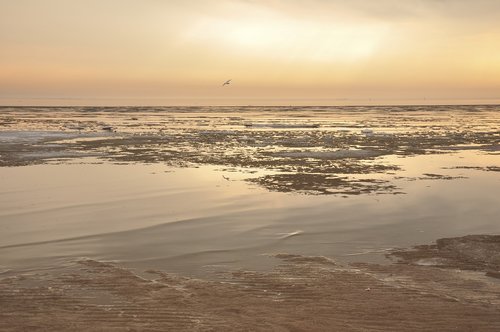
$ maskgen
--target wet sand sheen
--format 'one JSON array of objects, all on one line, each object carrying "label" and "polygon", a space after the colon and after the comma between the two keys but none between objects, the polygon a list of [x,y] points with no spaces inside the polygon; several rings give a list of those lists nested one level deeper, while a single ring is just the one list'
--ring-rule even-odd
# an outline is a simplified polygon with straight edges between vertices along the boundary
[{"label": "wet sand sheen", "polygon": [[[311,330],[325,331],[336,330],[363,331],[469,331],[497,331],[500,327],[500,290],[498,282],[484,277],[479,273],[410,264],[384,265],[357,264],[353,266],[343,266],[327,258],[284,254],[277,254],[282,263],[271,271],[259,272],[243,270],[223,273],[218,282],[181,277],[158,270],[148,270],[140,274],[116,265],[92,260],[82,260],[56,271],[0,279],[0,294],[4,307],[0,314],[0,329],[8,331],[35,327],[42,330],[119,330],[124,328],[156,331],[174,329],[179,331],[236,330],[268,331]],[[460,250],[464,258],[472,252],[479,263],[469,267],[481,270],[486,258],[483,243],[489,241],[498,247],[499,240],[483,236],[480,243],[474,238],[455,239],[461,243],[468,243],[468,250]]]}]

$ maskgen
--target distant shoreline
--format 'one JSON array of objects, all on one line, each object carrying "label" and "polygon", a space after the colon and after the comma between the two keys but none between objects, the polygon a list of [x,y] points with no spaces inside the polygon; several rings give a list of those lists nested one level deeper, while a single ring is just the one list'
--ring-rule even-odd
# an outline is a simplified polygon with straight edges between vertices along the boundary
[{"label": "distant shoreline", "polygon": [[335,104],[306,104],[300,105],[268,104],[248,104],[244,105],[234,104],[174,104],[170,105],[154,104],[149,105],[145,104],[115,104],[111,105],[103,104],[74,104],[70,105],[58,104],[25,104],[21,105],[15,104],[0,104],[0,108],[28,108],[32,107],[41,108],[51,108],[55,107],[60,108],[87,107],[110,108],[122,107],[129,108],[137,107],[146,108],[170,108],[185,107],[189,108],[202,107],[219,107],[230,108],[235,107],[244,108],[261,107],[284,108],[309,108],[316,107],[335,108],[374,107],[430,107],[434,106],[447,107],[456,106],[460,107],[477,106],[500,106],[500,101],[496,101],[491,103],[452,103],[420,104],[417,103],[413,104],[389,104]]},{"label": "distant shoreline", "polygon": [[0,107],[278,107],[371,107],[424,106],[500,106],[500,97],[484,98],[462,98],[458,99],[436,98],[319,98],[246,98],[242,97],[226,98],[185,98],[181,97],[177,98],[86,98],[82,97],[54,98],[26,98],[0,97]]}]

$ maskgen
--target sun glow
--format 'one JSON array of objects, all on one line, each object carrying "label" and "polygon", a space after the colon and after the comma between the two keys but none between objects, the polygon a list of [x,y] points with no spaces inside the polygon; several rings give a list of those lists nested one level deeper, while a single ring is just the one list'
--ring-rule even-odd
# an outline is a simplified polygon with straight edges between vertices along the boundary
[{"label": "sun glow", "polygon": [[331,22],[314,21],[284,16],[276,12],[249,7],[237,16],[211,17],[202,20],[190,30],[188,38],[199,43],[209,44],[231,52],[270,58],[307,60],[314,61],[354,61],[371,55],[378,47],[386,32],[386,28],[380,25],[370,24],[359,24],[338,19]]}]

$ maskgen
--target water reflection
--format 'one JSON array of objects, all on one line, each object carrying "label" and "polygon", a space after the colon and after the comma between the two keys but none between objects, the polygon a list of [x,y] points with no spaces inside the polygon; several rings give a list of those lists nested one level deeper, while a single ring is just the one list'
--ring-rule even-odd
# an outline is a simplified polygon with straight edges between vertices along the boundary
[{"label": "water reflection", "polygon": [[[391,107],[385,108],[220,109],[216,108],[156,109],[4,109],[0,116],[0,167],[0,194],[0,265],[22,269],[82,257],[115,260],[134,266],[153,266],[183,272],[202,273],[207,266],[248,267],[255,269],[272,263],[263,254],[275,252],[288,252],[306,255],[323,255],[349,260],[359,253],[382,253],[388,248],[431,242],[437,238],[500,231],[497,220],[500,211],[497,197],[499,160],[498,139],[499,116],[498,107],[468,107],[415,108]],[[103,126],[113,126],[114,132],[102,131]]]},{"label": "water reflection", "polygon": [[215,265],[223,265],[229,268],[248,267],[261,269],[272,262],[262,254],[277,252],[286,252],[328,256],[343,260],[360,259],[355,253],[376,251],[428,242],[439,237],[481,232],[498,232],[498,200],[493,194],[498,186],[496,173],[472,170],[469,178],[450,181],[431,180],[423,181],[394,180],[409,194],[376,196],[358,195],[345,199],[341,196],[307,196],[268,191],[239,180],[248,177],[258,179],[261,174],[236,173],[208,167],[174,169],[160,165],[118,165],[90,164],[42,165],[2,169],[1,219],[3,231],[0,235],[2,265],[20,269],[44,265],[51,266],[58,261],[79,257],[120,261],[131,266],[164,268],[171,271],[198,274]]}]

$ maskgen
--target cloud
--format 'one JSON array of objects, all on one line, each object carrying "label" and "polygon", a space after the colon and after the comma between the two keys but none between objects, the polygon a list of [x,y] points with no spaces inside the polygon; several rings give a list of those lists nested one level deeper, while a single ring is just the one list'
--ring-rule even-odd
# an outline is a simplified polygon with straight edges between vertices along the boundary
[{"label": "cloud", "polygon": [[343,0],[240,0],[240,2],[275,9],[289,14],[302,16],[315,15],[320,18],[342,16],[347,16],[351,18],[384,20],[391,21],[410,20],[437,17],[450,19],[478,21],[491,20],[497,20],[500,16],[500,1],[496,0],[413,0],[409,1],[393,0],[351,0],[347,1]]}]

